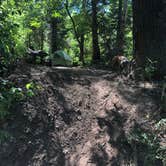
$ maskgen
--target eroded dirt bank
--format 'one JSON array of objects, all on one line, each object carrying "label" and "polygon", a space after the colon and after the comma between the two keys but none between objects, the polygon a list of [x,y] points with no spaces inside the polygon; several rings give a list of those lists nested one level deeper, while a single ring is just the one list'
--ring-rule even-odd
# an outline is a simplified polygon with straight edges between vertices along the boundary
[{"label": "eroded dirt bank", "polygon": [[0,146],[0,165],[3,166],[104,166],[143,165],[143,157],[140,152],[136,147],[134,142],[129,143],[130,133],[136,128],[142,128],[150,131],[154,123],[153,117],[159,116],[159,109],[158,105],[153,98],[153,92],[151,85],[147,88],[143,88],[137,84],[130,81],[121,79],[111,72],[99,70],[93,70],[73,68],[55,68],[24,66],[23,70],[17,69],[10,79],[13,80],[23,87],[27,82],[34,81],[42,87],[36,96],[29,100],[18,105],[15,110],[12,110],[12,117],[2,126],[8,131],[11,136],[11,140]]}]

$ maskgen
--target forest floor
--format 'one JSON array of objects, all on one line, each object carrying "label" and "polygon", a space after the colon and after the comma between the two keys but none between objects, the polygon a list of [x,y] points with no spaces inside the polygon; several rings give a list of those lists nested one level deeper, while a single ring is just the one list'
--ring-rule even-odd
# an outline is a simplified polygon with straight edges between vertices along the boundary
[{"label": "forest floor", "polygon": [[[141,166],[145,165],[144,160],[147,147],[142,147],[138,140],[131,134],[136,131],[145,131],[150,133],[155,131],[154,126],[160,118],[160,107],[157,98],[157,91],[152,84],[136,82],[119,76],[111,71],[90,69],[55,67],[50,68],[46,67],[26,65],[17,69],[9,78],[19,86],[24,88],[26,83],[33,81],[40,85],[40,91],[34,96],[27,101],[22,102],[15,107],[12,111],[11,116],[2,127],[11,135],[11,139],[0,146],[0,166],[115,166],[136,165]],[[160,165],[161,161],[156,161],[156,164]]]}]

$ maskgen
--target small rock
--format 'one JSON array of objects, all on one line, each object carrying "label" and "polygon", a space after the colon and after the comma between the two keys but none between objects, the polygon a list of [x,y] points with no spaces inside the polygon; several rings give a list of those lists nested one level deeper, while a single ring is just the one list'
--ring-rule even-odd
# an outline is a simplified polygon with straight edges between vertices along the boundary
[{"label": "small rock", "polygon": [[29,129],[28,127],[24,129],[25,134],[26,133],[30,133],[31,129],[30,131],[30,127]]},{"label": "small rock", "polygon": [[69,152],[69,150],[68,149],[64,149],[63,152],[64,154],[68,154]]},{"label": "small rock", "polygon": [[78,120],[82,120],[82,117],[80,116],[77,117]]}]

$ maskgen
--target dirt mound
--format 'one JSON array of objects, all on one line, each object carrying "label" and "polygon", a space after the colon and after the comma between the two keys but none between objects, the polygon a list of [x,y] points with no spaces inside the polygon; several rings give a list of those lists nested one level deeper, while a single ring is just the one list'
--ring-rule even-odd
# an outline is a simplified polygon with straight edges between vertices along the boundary
[{"label": "dirt mound", "polygon": [[103,166],[112,165],[112,166],[133,164],[141,165],[142,161],[135,153],[134,144],[128,142],[128,137],[133,129],[138,126],[146,129],[153,125],[153,116],[157,116],[158,106],[153,99],[153,90],[139,86],[132,82],[117,77],[114,73],[106,71],[74,68],[51,68],[27,66],[23,73],[19,68],[11,78],[18,84],[23,86],[27,83],[33,81],[42,87],[38,94],[27,101],[20,104],[13,110],[11,118],[2,126],[11,136],[9,140],[0,146],[0,166],[77,166]]}]

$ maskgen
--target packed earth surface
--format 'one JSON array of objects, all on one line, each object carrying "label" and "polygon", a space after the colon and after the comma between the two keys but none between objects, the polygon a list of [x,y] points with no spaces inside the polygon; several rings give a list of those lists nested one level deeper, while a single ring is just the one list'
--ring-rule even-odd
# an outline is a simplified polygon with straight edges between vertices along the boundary
[{"label": "packed earth surface", "polygon": [[[47,67],[28,65],[23,65],[18,68],[9,76],[9,80],[13,81],[20,87],[25,88],[26,84],[33,81],[40,87],[36,95],[16,105],[11,112],[11,116],[3,123],[2,128],[9,132],[10,139],[4,143],[0,145],[0,166],[111,166],[144,165],[143,160],[145,157],[135,142],[130,140],[131,133],[137,128],[147,131],[153,131],[153,127],[156,120],[160,114],[160,108],[156,98],[156,92],[152,84],[136,82],[127,78],[122,77],[111,71],[91,69],[59,67]],[[160,165],[160,162],[155,164]]]}]

